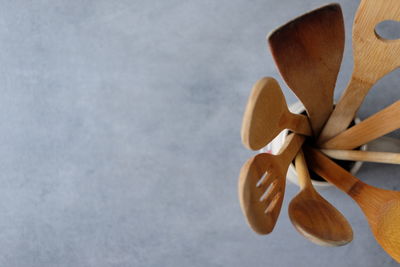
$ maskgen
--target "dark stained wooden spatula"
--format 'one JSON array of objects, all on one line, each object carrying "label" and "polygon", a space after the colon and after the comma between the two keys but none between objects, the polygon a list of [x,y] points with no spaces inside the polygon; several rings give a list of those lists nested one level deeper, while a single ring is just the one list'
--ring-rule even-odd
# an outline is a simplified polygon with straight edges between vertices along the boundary
[{"label": "dark stained wooden spatula", "polygon": [[342,12],[339,4],[330,4],[305,14],[275,30],[267,37],[271,51],[277,66],[283,78],[289,87],[303,103],[310,119],[310,121],[315,137],[319,134],[324,124],[331,114],[333,107],[333,93],[335,86],[342,59],[344,47],[344,25]]}]

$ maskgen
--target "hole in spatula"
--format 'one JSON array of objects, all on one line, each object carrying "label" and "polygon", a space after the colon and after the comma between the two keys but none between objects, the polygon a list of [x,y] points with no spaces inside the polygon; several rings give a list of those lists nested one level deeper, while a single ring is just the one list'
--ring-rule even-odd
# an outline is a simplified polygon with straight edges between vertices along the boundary
[{"label": "hole in spatula", "polygon": [[277,193],[272,200],[268,205],[266,209],[265,208],[265,213],[267,213],[272,212],[272,211],[275,207],[278,202],[281,198],[281,193]]},{"label": "hole in spatula", "polygon": [[400,22],[398,21],[391,20],[387,20],[378,24],[375,28],[375,32],[380,38],[388,40],[395,40],[400,39]]},{"label": "hole in spatula", "polygon": [[268,186],[268,187],[260,198],[259,201],[262,202],[265,200],[272,191],[276,185],[274,184],[276,183],[272,183],[272,184]]},{"label": "hole in spatula", "polygon": [[265,181],[267,179],[268,173],[269,172],[265,172],[265,173],[261,179],[257,182],[256,187],[260,187]]}]

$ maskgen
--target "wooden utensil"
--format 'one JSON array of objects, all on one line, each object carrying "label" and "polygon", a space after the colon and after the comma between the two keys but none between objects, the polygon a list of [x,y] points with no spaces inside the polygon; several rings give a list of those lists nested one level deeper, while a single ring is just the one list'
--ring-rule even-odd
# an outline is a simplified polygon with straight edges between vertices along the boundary
[{"label": "wooden utensil", "polygon": [[355,161],[362,161],[379,163],[396,164],[400,164],[400,153],[382,152],[367,151],[353,150],[339,150],[321,149],[320,151],[326,155],[334,159],[342,160]]},{"label": "wooden utensil", "polygon": [[353,47],[354,67],[351,79],[325,126],[319,138],[319,144],[335,136],[346,129],[352,120],[367,94],[372,86],[382,77],[400,66],[400,40],[387,40],[379,36],[375,31],[376,25],[385,20],[393,20],[400,21],[400,1],[396,0],[362,0],[355,16],[353,28]]},{"label": "wooden utensil", "polygon": [[360,207],[368,220],[371,230],[377,241],[387,253],[393,257],[398,262],[400,262],[400,233],[399,229],[400,221],[400,192],[381,189],[371,186],[361,181],[330,160],[320,152],[311,148],[305,148],[307,163],[316,173],[339,188],[353,198]]},{"label": "wooden utensil", "polygon": [[400,100],[378,112],[367,119],[343,132],[324,143],[320,147],[328,149],[353,149],[369,142],[375,139],[393,131],[400,128],[400,120],[398,119],[400,116]]},{"label": "wooden utensil", "polygon": [[243,144],[248,148],[254,150],[259,150],[270,142],[284,129],[289,129],[294,132],[305,135],[311,135],[312,133],[307,117],[302,115],[291,113],[288,109],[285,98],[277,81],[273,78],[265,77],[260,80],[254,85],[246,107],[243,119],[241,134]]},{"label": "wooden utensil", "polygon": [[292,223],[299,233],[311,241],[319,245],[326,246],[342,246],[352,241],[353,237],[352,228],[344,216],[332,205],[321,196],[314,188],[312,184],[304,157],[303,152],[300,150],[296,157],[295,164],[299,183],[301,190],[297,196],[290,201],[289,208],[289,216]]},{"label": "wooden utensil", "polygon": [[309,117],[314,134],[318,135],[322,127],[332,112],[333,104],[333,93],[342,59],[344,47],[344,25],[342,12],[339,4],[330,4],[317,9],[303,15],[290,22],[271,33],[268,38],[270,49],[283,79],[301,101],[304,105]]},{"label": "wooden utensil", "polygon": [[286,140],[278,155],[274,155],[263,153],[257,155],[246,162],[243,166],[240,172],[238,190],[241,208],[251,228],[258,234],[268,234],[273,230],[280,212],[285,191],[286,179],[286,175],[288,167],[304,142],[305,137],[295,134],[290,134]]}]

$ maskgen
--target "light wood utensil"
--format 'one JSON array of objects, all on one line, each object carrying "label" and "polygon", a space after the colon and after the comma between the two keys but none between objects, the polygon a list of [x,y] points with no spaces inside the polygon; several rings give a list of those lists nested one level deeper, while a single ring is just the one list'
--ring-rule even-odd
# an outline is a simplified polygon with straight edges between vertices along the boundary
[{"label": "light wood utensil", "polygon": [[400,40],[387,40],[380,37],[375,31],[376,25],[385,20],[391,20],[400,21],[400,1],[396,0],[362,0],[355,16],[353,28],[353,47],[354,67],[351,79],[330,117],[319,138],[319,144],[335,136],[346,129],[354,117],[356,113],[370,89],[379,79],[400,66]]},{"label": "light wood utensil", "polygon": [[344,47],[344,37],[345,39],[343,17],[340,5],[336,4],[330,4],[317,9],[303,15],[290,22],[271,33],[268,38],[271,51],[277,66],[283,78],[296,95],[304,105],[309,116],[314,135],[318,135],[321,129],[333,110],[333,93],[342,59]]},{"label": "light wood utensil", "polygon": [[314,149],[306,148],[305,152],[308,165],[312,169],[319,175],[328,181],[333,184],[353,198],[362,210],[368,220],[371,230],[377,241],[388,254],[400,263],[400,233],[399,229],[400,221],[400,192],[381,189],[371,186],[361,181],[330,160],[320,152]]},{"label": "light wood utensil", "polygon": [[400,116],[400,100],[378,112],[367,119],[341,133],[319,146],[328,149],[353,149],[369,142],[375,139],[393,131],[400,128],[400,120],[398,119]]},{"label": "light wood utensil", "polygon": [[246,162],[243,166],[240,172],[238,190],[241,208],[251,228],[258,234],[268,234],[273,230],[280,212],[285,191],[286,177],[288,167],[294,158],[304,141],[305,137],[295,134],[290,134],[286,140],[278,155],[274,155],[263,153],[257,155]]},{"label": "light wood utensil", "polygon": [[342,246],[352,241],[353,237],[352,228],[344,216],[332,205],[321,196],[314,188],[312,184],[304,157],[303,152],[300,150],[296,157],[295,164],[299,183],[301,190],[297,196],[290,201],[289,208],[289,216],[292,223],[299,233],[311,241],[319,245],[326,246]]},{"label": "light wood utensil", "polygon": [[281,89],[277,81],[273,78],[265,77],[260,80],[254,85],[246,107],[243,119],[241,134],[243,144],[248,148],[254,150],[258,150],[270,143],[282,130],[289,129],[294,132],[305,135],[311,135],[312,133],[307,116],[296,114],[290,112]]},{"label": "light wood utensil", "polygon": [[320,151],[326,155],[334,159],[352,161],[362,161],[379,163],[394,164],[400,164],[400,153],[382,152],[367,151],[353,150],[337,150],[321,149]]}]

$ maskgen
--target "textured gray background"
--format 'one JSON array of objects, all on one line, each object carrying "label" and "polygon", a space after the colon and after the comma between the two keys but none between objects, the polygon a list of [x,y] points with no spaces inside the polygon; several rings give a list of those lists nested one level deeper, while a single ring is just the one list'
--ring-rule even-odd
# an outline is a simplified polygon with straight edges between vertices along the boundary
[{"label": "textured gray background", "polygon": [[[307,241],[296,232],[288,220],[287,204],[297,191],[297,187],[289,183],[281,217],[274,232],[268,236],[258,236],[249,229],[241,213],[237,197],[237,176],[242,163],[253,154],[242,146],[239,135],[243,110],[252,84],[263,76],[273,76],[279,79],[290,104],[297,100],[279,78],[264,38],[270,30],[301,14],[328,2],[323,0],[290,1],[286,0],[207,0],[185,1],[180,0],[128,1],[87,0],[83,1],[56,0],[28,1],[0,1],[0,140],[1,144],[0,181],[0,266],[83,266],[169,266],[173,267],[188,266],[396,266],[395,262],[377,245],[360,210],[348,197],[334,188],[321,193],[346,215],[354,228],[355,238],[351,244],[338,248],[319,247]],[[366,100],[359,115],[364,118],[398,99],[398,74],[398,70],[379,82]],[[366,164],[358,174],[364,181],[386,188],[398,188],[398,166]],[[338,86],[338,93],[346,86],[352,66],[350,41],[347,37],[345,58]],[[348,35],[354,15],[358,0],[342,0]]]}]

